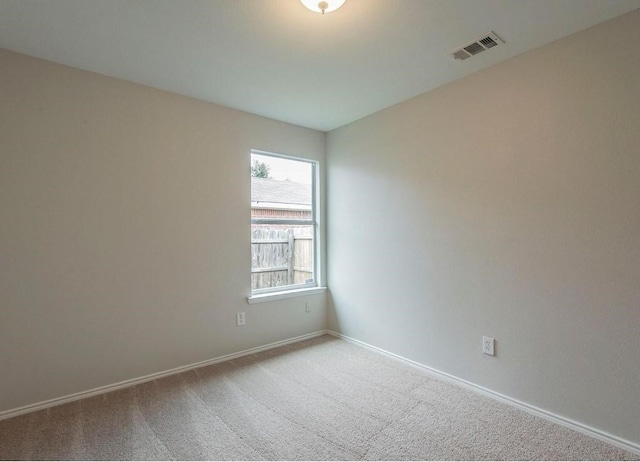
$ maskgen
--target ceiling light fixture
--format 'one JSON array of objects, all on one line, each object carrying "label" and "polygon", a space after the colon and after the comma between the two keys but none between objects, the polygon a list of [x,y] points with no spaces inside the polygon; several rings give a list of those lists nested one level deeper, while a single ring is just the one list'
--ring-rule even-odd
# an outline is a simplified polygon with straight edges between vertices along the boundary
[{"label": "ceiling light fixture", "polygon": [[324,0],[320,1],[316,0],[300,0],[307,8],[315,12],[322,13],[335,11],[339,8],[344,4],[346,0]]}]

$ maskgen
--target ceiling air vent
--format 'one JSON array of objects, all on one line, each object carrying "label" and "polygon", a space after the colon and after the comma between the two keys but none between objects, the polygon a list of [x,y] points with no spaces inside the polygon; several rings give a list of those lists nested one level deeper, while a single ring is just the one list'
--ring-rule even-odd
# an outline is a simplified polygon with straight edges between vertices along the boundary
[{"label": "ceiling air vent", "polygon": [[450,53],[456,60],[463,60],[496,46],[505,42],[497,36],[494,32],[489,32],[489,33],[457,49]]}]

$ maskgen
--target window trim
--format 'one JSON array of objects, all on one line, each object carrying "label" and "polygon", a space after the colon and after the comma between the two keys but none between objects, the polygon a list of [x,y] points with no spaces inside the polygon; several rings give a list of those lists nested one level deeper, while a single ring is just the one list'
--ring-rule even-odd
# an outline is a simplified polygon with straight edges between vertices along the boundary
[{"label": "window trim", "polygon": [[[250,283],[250,293],[246,300],[250,304],[324,292],[327,288],[322,286],[321,265],[320,257],[321,253],[320,200],[320,164],[318,160],[297,156],[288,155],[254,149],[250,149],[250,156],[254,154],[307,163],[311,166],[311,175],[312,179],[311,188],[311,219],[250,218],[250,224],[274,224],[309,225],[313,226],[313,272],[314,282],[281,286],[253,290]],[[251,261],[249,268],[251,273]]]},{"label": "window trim", "polygon": [[271,292],[256,294],[247,297],[247,304],[253,304],[262,303],[290,298],[307,296],[308,295],[314,295],[324,293],[327,289],[327,287],[322,286],[318,286],[302,288],[293,290],[287,290],[275,292]]}]

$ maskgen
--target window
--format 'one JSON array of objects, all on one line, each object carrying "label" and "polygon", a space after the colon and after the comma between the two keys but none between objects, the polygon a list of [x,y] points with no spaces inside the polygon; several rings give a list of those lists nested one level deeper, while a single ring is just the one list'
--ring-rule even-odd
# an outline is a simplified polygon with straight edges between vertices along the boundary
[{"label": "window", "polygon": [[317,163],[313,161],[257,151],[251,151],[251,295],[257,295],[313,287],[317,287],[317,200],[316,187]]}]

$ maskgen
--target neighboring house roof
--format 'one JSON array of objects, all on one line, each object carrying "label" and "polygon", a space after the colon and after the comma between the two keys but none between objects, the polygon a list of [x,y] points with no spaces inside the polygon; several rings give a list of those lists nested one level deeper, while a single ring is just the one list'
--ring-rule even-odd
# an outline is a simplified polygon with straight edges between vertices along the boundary
[{"label": "neighboring house roof", "polygon": [[271,179],[251,177],[251,201],[253,206],[259,205],[276,204],[301,205],[307,208],[311,205],[312,199],[312,190],[311,185],[287,181],[283,181]]}]

